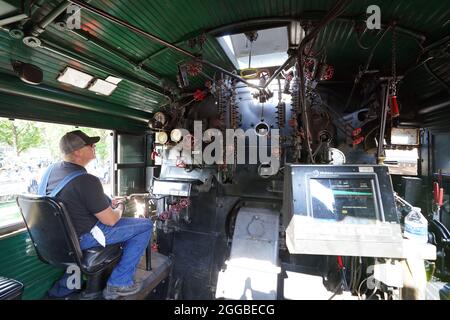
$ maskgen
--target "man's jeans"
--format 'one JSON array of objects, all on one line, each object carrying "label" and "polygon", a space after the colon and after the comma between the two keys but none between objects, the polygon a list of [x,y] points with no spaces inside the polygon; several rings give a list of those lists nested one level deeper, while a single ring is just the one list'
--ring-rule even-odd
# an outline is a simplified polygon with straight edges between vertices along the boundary
[{"label": "man's jeans", "polygon": [[[123,254],[119,262],[115,267],[109,279],[107,284],[113,286],[119,286],[121,287],[133,285],[133,277],[140,259],[150,240],[152,229],[152,224],[149,219],[131,218],[122,218],[112,227],[104,224],[98,221],[96,225],[101,229],[104,234],[106,241],[106,245],[118,243],[123,243]],[[99,246],[99,244],[92,235],[91,233],[86,233],[80,236],[80,247],[83,250]]]}]

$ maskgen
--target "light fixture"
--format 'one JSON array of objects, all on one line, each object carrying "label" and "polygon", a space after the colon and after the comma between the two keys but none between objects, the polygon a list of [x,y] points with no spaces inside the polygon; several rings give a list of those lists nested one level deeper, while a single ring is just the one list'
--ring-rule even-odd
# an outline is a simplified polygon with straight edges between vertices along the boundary
[{"label": "light fixture", "polygon": [[39,85],[43,80],[43,73],[41,69],[37,66],[32,64],[24,63],[20,61],[12,61],[12,65],[13,69],[18,75],[21,80],[26,83],[34,85]]},{"label": "light fixture", "polygon": [[115,77],[111,76],[109,76],[104,80],[106,81],[117,85],[118,84],[123,80],[120,78]]},{"label": "light fixture", "polygon": [[66,67],[66,68],[57,79],[58,81],[78,87],[83,89],[87,87],[94,77],[90,75],[72,68],[70,67]]},{"label": "light fixture", "polygon": [[97,79],[90,85],[89,90],[97,93],[100,94],[109,96],[117,87],[117,85],[104,80],[98,79]]},{"label": "light fixture", "polygon": [[292,48],[299,46],[305,35],[305,32],[301,25],[302,24],[298,21],[294,21],[296,22],[291,22],[288,28],[289,40],[289,46]]}]

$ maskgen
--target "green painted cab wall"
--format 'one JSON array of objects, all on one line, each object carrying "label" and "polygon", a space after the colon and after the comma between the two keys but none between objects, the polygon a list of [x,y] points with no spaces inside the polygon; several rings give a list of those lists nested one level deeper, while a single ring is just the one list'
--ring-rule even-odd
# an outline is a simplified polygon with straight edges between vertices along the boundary
[{"label": "green painted cab wall", "polygon": [[24,291],[22,299],[27,300],[33,300],[42,298],[55,281],[62,275],[63,270],[44,263],[40,261],[37,255],[27,231],[23,230],[12,235],[4,237],[0,239],[0,275],[9,278],[17,280],[24,284]]}]

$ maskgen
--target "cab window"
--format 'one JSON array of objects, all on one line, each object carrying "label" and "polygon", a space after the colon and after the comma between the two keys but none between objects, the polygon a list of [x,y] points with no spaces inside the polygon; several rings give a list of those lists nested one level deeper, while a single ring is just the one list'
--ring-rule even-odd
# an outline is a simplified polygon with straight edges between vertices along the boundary
[{"label": "cab window", "polygon": [[9,233],[24,227],[23,221],[15,201],[18,194],[37,194],[39,181],[46,169],[51,163],[61,160],[59,149],[59,139],[65,132],[80,129],[90,135],[100,135],[101,139],[96,145],[96,160],[91,162],[87,167],[88,172],[100,178],[106,195],[112,195],[112,165],[113,131],[91,128],[85,128],[65,125],[31,121],[0,118],[0,236]]}]

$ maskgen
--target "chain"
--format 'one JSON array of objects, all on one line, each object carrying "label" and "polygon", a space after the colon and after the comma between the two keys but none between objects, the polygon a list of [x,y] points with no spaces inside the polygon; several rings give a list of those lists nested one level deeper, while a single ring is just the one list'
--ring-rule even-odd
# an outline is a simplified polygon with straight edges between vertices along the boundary
[{"label": "chain", "polygon": [[295,117],[300,113],[299,98],[299,92],[298,94],[299,88],[299,81],[297,77],[296,76],[293,80],[293,83],[291,96],[291,102],[292,110],[294,114],[294,118]]},{"label": "chain", "polygon": [[231,89],[230,108],[230,125],[232,129],[237,129],[239,125],[238,120],[238,109],[236,101],[236,81],[233,81],[231,85]]},{"label": "chain", "polygon": [[395,24],[392,29],[392,79],[392,93],[395,97],[396,93],[396,87],[397,83],[396,72],[396,37]]},{"label": "chain", "polygon": [[[238,128],[240,124],[238,122],[238,109],[236,101],[236,87],[237,81],[233,80],[231,88],[232,92],[231,101],[231,108],[232,126],[233,130]],[[233,145],[234,159],[232,173],[234,175],[236,168],[238,159],[237,154],[237,140],[233,138]]]},{"label": "chain", "polygon": [[285,109],[286,105],[285,104],[282,100],[282,95],[281,82],[279,77],[278,80],[278,103],[276,107],[277,109],[276,113],[277,115],[278,127],[280,128],[284,128],[285,124],[285,116],[286,112]]}]

